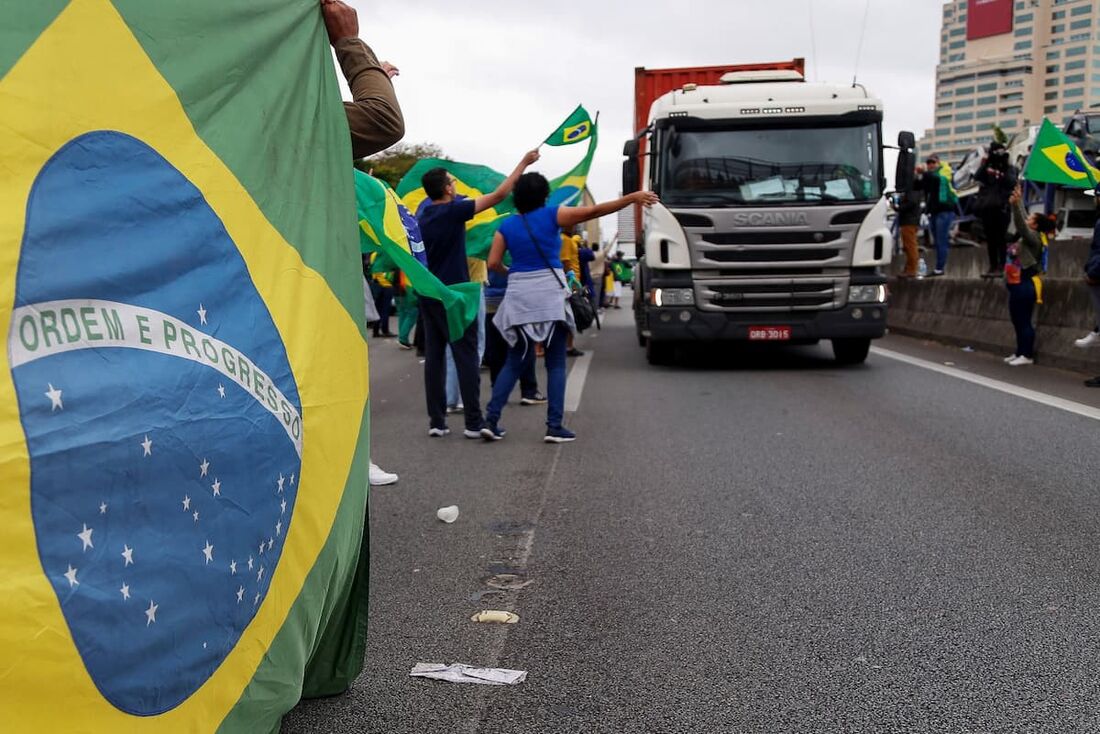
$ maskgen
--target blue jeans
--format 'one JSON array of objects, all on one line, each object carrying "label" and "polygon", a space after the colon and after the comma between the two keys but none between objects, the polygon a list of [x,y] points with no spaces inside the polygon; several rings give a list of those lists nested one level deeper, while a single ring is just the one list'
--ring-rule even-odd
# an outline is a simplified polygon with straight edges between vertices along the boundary
[{"label": "blue jeans", "polygon": [[[452,350],[449,345],[446,351],[446,398],[448,406],[456,406],[460,401],[459,380]],[[477,336],[477,354],[479,362],[484,358],[486,338],[485,330],[486,314],[486,306],[484,289],[482,289],[477,320],[478,331]]]},{"label": "blue jeans", "polygon": [[[569,331],[562,321],[554,325],[549,339],[545,344],[545,359],[547,374],[547,394],[548,404],[546,425],[550,428],[561,428],[563,419],[566,378],[566,342]],[[491,424],[499,421],[503,409],[521,374],[532,367],[536,359],[535,346],[523,332],[515,345],[510,347],[507,360],[493,386],[492,397],[486,411],[486,418]]]},{"label": "blue jeans", "polygon": [[937,254],[935,270],[941,272],[945,270],[947,262],[950,244],[950,231],[956,217],[955,211],[945,211],[935,214],[933,221],[933,233]]}]

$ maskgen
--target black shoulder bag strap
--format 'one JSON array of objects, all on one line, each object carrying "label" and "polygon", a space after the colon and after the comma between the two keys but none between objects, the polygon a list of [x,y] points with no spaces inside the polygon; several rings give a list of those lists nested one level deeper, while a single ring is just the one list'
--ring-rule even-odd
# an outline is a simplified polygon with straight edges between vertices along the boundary
[{"label": "black shoulder bag strap", "polygon": [[554,268],[551,266],[547,257],[543,252],[526,219],[525,215],[520,215],[525,227],[528,232],[534,247],[540,256],[546,266],[554,275],[563,289],[570,290]]}]

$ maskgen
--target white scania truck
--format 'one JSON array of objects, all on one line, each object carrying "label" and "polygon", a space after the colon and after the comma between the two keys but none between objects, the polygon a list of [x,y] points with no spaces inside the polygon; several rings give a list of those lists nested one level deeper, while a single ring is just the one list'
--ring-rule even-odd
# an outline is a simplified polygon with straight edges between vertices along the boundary
[{"label": "white scania truck", "polygon": [[[643,188],[657,192],[662,201],[639,217],[634,309],[638,338],[652,365],[673,361],[677,343],[734,340],[810,343],[829,338],[837,361],[854,365],[866,360],[871,340],[885,334],[887,307],[886,275],[893,249],[884,190],[881,102],[860,86],[806,83],[799,59],[781,64],[665,70],[636,69],[636,138],[625,144],[624,192]],[[898,176],[908,178],[913,167],[912,134],[899,135]]]}]

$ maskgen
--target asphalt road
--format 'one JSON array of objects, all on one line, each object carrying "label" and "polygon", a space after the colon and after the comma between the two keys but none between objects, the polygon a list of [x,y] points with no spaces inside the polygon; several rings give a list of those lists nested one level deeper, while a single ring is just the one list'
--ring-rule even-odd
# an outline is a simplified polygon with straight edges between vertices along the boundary
[{"label": "asphalt road", "polygon": [[[365,673],[346,696],[303,704],[285,718],[284,732],[486,733],[623,732],[1100,732],[1100,421],[876,354],[862,368],[835,368],[825,347],[688,353],[677,368],[649,368],[635,343],[628,310],[622,310],[599,335],[582,339],[590,363],[578,411],[567,420],[581,440],[565,447],[541,444],[543,409],[509,406],[502,420],[510,435],[499,444],[427,438],[418,359],[389,342],[372,341],[373,455],[382,466],[402,474],[399,485],[373,489],[370,639]],[[1070,401],[1100,407],[1100,391],[1080,387],[1080,376],[1035,367],[1011,371],[993,357],[890,337],[878,345],[974,375],[985,375]],[[415,662],[459,662],[529,671],[526,683],[508,688],[433,682],[407,676]],[[473,624],[468,618],[479,609],[507,609],[521,615],[515,626]],[[531,583],[521,590],[487,595],[486,577],[509,572]],[[462,513],[453,526],[436,521],[435,509],[453,503]]]}]

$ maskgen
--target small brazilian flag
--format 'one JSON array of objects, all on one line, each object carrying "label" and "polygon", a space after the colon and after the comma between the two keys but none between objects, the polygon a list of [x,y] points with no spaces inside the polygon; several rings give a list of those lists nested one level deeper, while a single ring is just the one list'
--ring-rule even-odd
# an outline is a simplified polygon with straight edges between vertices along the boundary
[{"label": "small brazilian flag", "polygon": [[1024,178],[1032,182],[1056,184],[1075,188],[1088,189],[1095,188],[1100,180],[1100,170],[1091,165],[1077,146],[1070,140],[1048,119],[1044,119],[1042,126],[1034,144],[1024,171]]},{"label": "small brazilian flag", "polygon": [[362,669],[366,628],[367,561],[368,371],[350,136],[317,0],[259,0],[247,7],[219,0],[0,0],[0,331],[0,678],[0,728],[9,732],[273,732],[300,697],[333,695],[346,689]]},{"label": "small brazilian flag", "polygon": [[545,140],[544,144],[552,146],[564,146],[584,141],[590,137],[594,129],[594,124],[585,108],[579,105],[573,113]]}]

